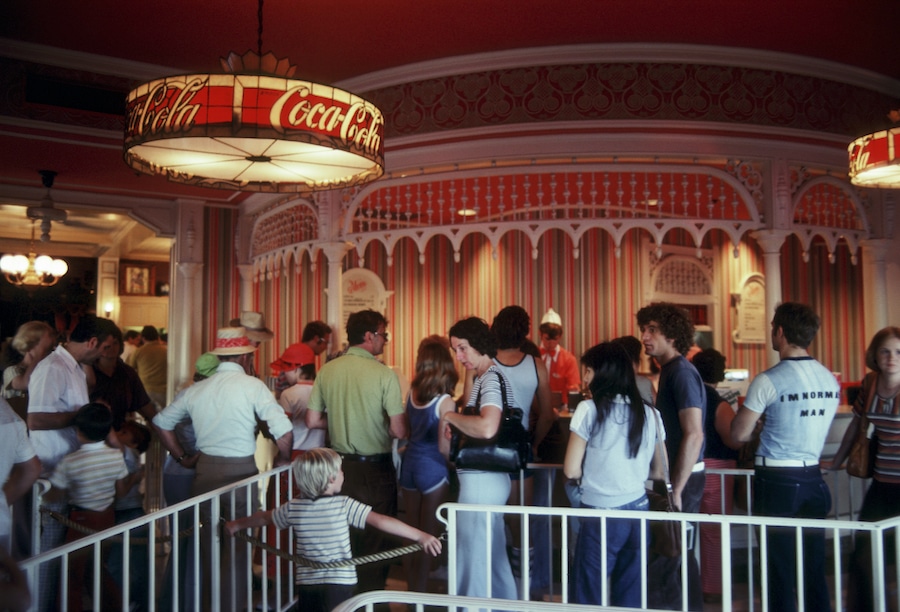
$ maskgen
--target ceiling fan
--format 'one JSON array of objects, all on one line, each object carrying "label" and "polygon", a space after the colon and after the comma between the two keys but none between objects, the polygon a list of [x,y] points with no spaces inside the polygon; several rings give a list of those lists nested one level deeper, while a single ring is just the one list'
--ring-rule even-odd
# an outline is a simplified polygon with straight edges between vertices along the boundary
[{"label": "ceiling fan", "polygon": [[67,218],[67,212],[63,210],[55,208],[50,192],[54,182],[57,172],[49,170],[39,170],[42,179],[42,183],[47,190],[41,201],[40,206],[29,206],[26,210],[27,217],[34,220],[40,220],[41,233],[40,242],[48,242],[50,238],[51,221],[64,222]]}]

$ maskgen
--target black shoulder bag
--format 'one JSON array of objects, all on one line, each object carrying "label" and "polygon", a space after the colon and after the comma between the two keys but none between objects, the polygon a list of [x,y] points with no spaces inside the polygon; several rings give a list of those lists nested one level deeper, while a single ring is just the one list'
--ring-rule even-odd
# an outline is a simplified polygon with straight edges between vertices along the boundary
[{"label": "black shoulder bag", "polygon": [[[457,468],[501,472],[517,472],[526,467],[529,443],[527,432],[522,425],[523,412],[520,408],[509,406],[505,381],[500,373],[496,372],[500,383],[503,407],[501,419],[496,435],[489,439],[478,439],[467,436],[453,426],[450,449],[450,461],[454,462]],[[480,403],[481,389],[479,388],[475,406],[465,406],[460,413],[466,415],[479,415],[481,408]]]}]

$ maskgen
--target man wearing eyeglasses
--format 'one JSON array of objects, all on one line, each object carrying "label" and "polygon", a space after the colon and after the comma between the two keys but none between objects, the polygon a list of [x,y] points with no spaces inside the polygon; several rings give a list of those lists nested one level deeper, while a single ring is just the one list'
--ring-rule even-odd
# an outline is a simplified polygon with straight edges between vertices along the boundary
[{"label": "man wearing eyeglasses", "polygon": [[[371,309],[350,314],[346,327],[349,347],[344,355],[325,364],[318,374],[312,390],[305,421],[309,428],[328,430],[332,448],[342,456],[344,476],[343,493],[373,507],[374,511],[391,516],[397,515],[397,479],[392,457],[392,438],[407,438],[407,428],[399,381],[396,374],[376,358],[389,340],[387,321],[382,314]],[[368,528],[363,532],[351,533],[351,546],[354,557],[378,552],[385,549],[381,532]],[[388,568],[387,564],[358,566],[359,592],[384,589]]]}]

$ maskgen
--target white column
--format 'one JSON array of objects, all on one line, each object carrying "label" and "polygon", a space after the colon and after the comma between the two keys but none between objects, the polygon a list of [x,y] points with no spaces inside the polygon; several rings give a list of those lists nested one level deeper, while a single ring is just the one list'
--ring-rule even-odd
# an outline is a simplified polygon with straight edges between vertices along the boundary
[{"label": "white column", "polygon": [[865,331],[867,340],[879,330],[888,325],[888,294],[886,260],[893,241],[886,239],[861,240],[863,273],[863,285],[866,297],[864,301],[865,307]]},{"label": "white column", "polygon": [[[256,310],[253,303],[254,288],[253,285],[253,264],[238,264],[237,266],[240,276],[240,286],[239,290],[240,306],[240,312]],[[234,316],[240,316],[240,313],[234,313]]]},{"label": "white column", "polygon": [[202,244],[198,244],[197,236],[201,234],[203,216],[203,204],[199,202],[181,202],[179,204],[176,239],[172,249],[172,280],[170,291],[168,359],[168,402],[178,389],[192,379],[195,359],[205,351],[203,334],[207,320],[206,313],[202,312],[203,286],[202,271],[204,267]]},{"label": "white column", "polygon": [[[782,302],[782,283],[780,265],[780,251],[786,237],[791,233],[785,230],[762,230],[751,233],[752,237],[759,243],[763,250],[766,296],[766,312],[767,320],[771,323],[775,309]],[[778,363],[779,359],[778,353],[771,349],[770,344],[767,356],[768,367],[772,367]]]},{"label": "white column", "polygon": [[328,260],[327,282],[326,293],[327,297],[326,308],[326,321],[332,329],[332,350],[339,350],[343,343],[345,334],[343,326],[342,295],[342,271],[344,255],[352,248],[352,244],[347,242],[329,242],[321,246]]},{"label": "white column", "polygon": [[[98,257],[97,295],[96,308],[98,316],[110,317],[117,325],[121,319],[120,304],[118,292],[119,257]],[[107,308],[108,304],[111,308]]]}]

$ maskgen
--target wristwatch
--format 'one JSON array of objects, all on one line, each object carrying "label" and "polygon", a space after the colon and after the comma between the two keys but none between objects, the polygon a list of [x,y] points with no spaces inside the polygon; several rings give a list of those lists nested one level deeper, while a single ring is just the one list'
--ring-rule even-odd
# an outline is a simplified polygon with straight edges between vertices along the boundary
[{"label": "wristwatch", "polygon": [[188,453],[186,452],[185,452],[179,457],[175,458],[175,461],[180,464],[181,464],[184,459],[188,457]]}]

